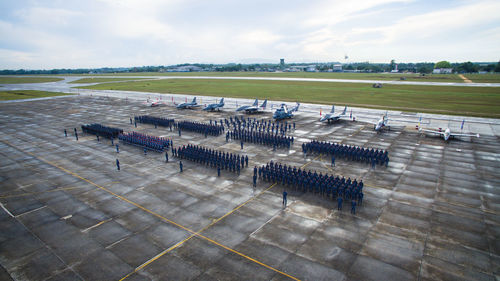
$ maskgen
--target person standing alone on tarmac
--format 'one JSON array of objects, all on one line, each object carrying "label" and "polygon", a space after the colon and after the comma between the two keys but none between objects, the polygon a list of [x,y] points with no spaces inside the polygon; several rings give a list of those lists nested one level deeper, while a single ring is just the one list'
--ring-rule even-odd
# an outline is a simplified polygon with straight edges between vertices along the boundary
[{"label": "person standing alone on tarmac", "polygon": [[351,202],[351,213],[354,214],[355,214],[356,208],[356,200],[353,198]]},{"label": "person standing alone on tarmac", "polygon": [[283,191],[283,206],[286,207],[287,205],[287,192],[285,191]]},{"label": "person standing alone on tarmac", "polygon": [[116,159],[116,162],[117,170],[120,170],[120,164],[118,159]]},{"label": "person standing alone on tarmac", "polygon": [[180,171],[182,174],[183,170],[183,166],[182,161],[179,162]]},{"label": "person standing alone on tarmac", "polygon": [[340,195],[337,199],[338,203],[338,210],[341,211],[342,209],[342,202],[343,200],[341,196]]}]

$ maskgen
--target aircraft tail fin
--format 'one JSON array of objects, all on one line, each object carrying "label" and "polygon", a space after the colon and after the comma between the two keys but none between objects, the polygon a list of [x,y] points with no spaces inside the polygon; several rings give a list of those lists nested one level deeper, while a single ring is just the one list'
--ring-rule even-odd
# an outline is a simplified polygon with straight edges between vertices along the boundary
[{"label": "aircraft tail fin", "polygon": [[196,103],[196,97],[194,97],[192,101],[192,103]]},{"label": "aircraft tail fin", "polygon": [[255,99],[255,100],[252,106],[258,106],[258,99]]},{"label": "aircraft tail fin", "polygon": [[335,109],[335,105],[332,105],[331,112],[329,113],[334,113]]},{"label": "aircraft tail fin", "polygon": [[347,105],[346,105],[343,111],[342,115],[345,115],[347,110]]},{"label": "aircraft tail fin", "polygon": [[263,110],[264,109],[265,109],[267,105],[267,99],[265,99],[265,100],[262,104],[261,106]]},{"label": "aircraft tail fin", "polygon": [[221,105],[225,104],[224,103],[224,98],[222,98],[219,103]]}]

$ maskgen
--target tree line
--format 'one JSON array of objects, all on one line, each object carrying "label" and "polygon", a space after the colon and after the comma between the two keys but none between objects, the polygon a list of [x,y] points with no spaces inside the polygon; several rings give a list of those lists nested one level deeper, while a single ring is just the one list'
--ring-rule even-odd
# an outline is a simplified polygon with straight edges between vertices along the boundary
[{"label": "tree line", "polygon": [[[184,66],[195,66],[200,68],[204,71],[231,72],[244,71],[270,71],[285,70],[292,65],[295,66],[306,66],[315,65],[317,71],[331,71],[334,65],[340,63],[336,62],[334,63],[295,63],[283,65],[277,64],[233,64],[235,63],[217,65],[215,64],[182,64],[167,66],[154,66],[124,67],[114,68],[110,67],[96,68],[59,69],[41,70],[28,70],[24,69],[12,70],[0,70],[0,75],[8,75],[43,74],[47,75],[66,74],[120,73],[137,72],[162,72],[175,71],[176,68]],[[488,72],[500,72],[500,61],[497,63],[486,63],[472,62],[452,63],[445,61],[441,61],[436,63],[429,62],[411,63],[397,63],[398,72],[431,73],[434,68],[450,68],[457,73],[473,73],[481,71]],[[393,59],[390,63],[373,63],[365,62],[347,63],[342,66],[344,71],[371,72],[389,72],[395,68],[396,63]]]}]

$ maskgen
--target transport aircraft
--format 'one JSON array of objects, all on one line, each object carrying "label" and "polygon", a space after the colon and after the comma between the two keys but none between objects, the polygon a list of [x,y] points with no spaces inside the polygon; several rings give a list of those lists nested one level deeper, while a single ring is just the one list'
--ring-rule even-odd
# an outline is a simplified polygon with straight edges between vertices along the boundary
[{"label": "transport aircraft", "polygon": [[191,109],[196,108],[200,106],[196,101],[196,97],[194,97],[192,101],[193,102],[189,102],[178,104],[176,107],[179,109]]},{"label": "transport aircraft", "polygon": [[217,109],[219,112],[220,110],[220,108],[224,107],[225,103],[224,102],[224,98],[221,98],[220,102],[219,103],[209,104],[204,108],[202,109],[205,111],[213,111]]},{"label": "transport aircraft", "polygon": [[322,117],[320,119],[321,122],[327,121],[328,123],[337,121],[342,118],[351,118],[347,113],[347,104],[345,107],[343,111],[338,113],[335,113],[335,107],[333,104],[332,107],[331,112],[326,114]]},{"label": "transport aircraft", "polygon": [[475,137],[479,138],[481,136],[478,134],[473,134],[455,133],[451,132],[450,128],[448,126],[444,131],[440,129],[439,130],[425,129],[419,128],[419,131],[422,133],[431,133],[440,135],[445,141],[447,141],[451,138],[458,137],[462,136]]},{"label": "transport aircraft", "polygon": [[259,107],[258,104],[258,99],[256,99],[252,105],[248,105],[242,106],[236,109],[237,112],[241,111],[245,111],[247,113],[254,113],[256,112],[265,110],[265,109],[267,105],[267,98]]}]

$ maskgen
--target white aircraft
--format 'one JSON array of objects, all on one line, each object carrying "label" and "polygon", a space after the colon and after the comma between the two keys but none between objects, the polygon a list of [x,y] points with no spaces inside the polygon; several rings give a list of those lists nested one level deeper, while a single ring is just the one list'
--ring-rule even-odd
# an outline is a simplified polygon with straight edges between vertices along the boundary
[{"label": "white aircraft", "polygon": [[157,107],[163,105],[165,105],[165,103],[157,98],[156,100],[151,100],[148,98],[146,102],[142,103],[145,104],[151,107]]},{"label": "white aircraft", "polygon": [[386,112],[376,123],[372,122],[368,122],[374,124],[374,130],[378,132],[379,131],[386,127],[390,130],[390,126],[388,126],[388,113]]},{"label": "white aircraft", "polygon": [[261,110],[265,110],[265,109],[267,105],[267,99],[263,102],[261,106],[258,106],[258,99],[256,99],[252,105],[248,105],[242,106],[236,109],[237,112],[241,111],[245,111],[247,113],[254,113]]},{"label": "white aircraft", "polygon": [[422,132],[427,132],[440,135],[446,141],[448,141],[450,138],[462,136],[475,137],[479,138],[481,136],[478,134],[470,134],[456,133],[452,133],[449,127],[444,130],[445,131],[439,130],[425,129],[419,128],[419,131]]},{"label": "white aircraft", "polygon": [[322,117],[320,119],[321,122],[326,121],[329,123],[331,122],[329,121],[337,121],[342,118],[348,117],[350,118],[347,114],[347,104],[345,107],[343,111],[339,113],[335,113],[335,107],[333,104],[332,107],[331,112],[326,114]]}]

